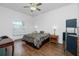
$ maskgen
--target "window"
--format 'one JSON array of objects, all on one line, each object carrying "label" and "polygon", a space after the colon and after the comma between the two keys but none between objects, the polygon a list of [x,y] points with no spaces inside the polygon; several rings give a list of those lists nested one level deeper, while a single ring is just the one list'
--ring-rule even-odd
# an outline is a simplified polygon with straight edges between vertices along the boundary
[{"label": "window", "polygon": [[15,20],[14,22],[13,20],[13,35],[16,36],[23,35],[25,33],[25,29],[24,26],[23,21],[19,20]]}]

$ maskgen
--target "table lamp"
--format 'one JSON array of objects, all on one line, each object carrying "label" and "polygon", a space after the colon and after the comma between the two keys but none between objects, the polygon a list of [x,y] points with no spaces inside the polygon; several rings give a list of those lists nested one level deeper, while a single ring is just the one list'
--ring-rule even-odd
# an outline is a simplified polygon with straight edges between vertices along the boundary
[{"label": "table lamp", "polygon": [[56,35],[56,30],[57,28],[54,24],[53,28],[54,32],[54,35]]}]

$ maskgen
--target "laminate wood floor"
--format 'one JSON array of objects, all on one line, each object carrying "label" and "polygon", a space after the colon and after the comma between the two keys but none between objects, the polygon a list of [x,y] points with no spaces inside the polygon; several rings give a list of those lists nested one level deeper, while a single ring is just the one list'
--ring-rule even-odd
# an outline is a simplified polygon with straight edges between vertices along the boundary
[{"label": "laminate wood floor", "polygon": [[15,41],[15,56],[63,56],[64,54],[64,52],[61,46],[57,46],[56,44],[52,43],[49,42],[43,45],[40,49],[36,49],[30,46],[26,43],[24,41],[18,40],[19,41]]},{"label": "laminate wood floor", "polygon": [[[40,49],[36,49],[28,45],[28,44],[21,40],[17,40],[16,42],[15,40],[15,46],[14,44],[15,48],[15,51],[14,56],[64,56],[64,51],[62,47],[62,45],[57,45],[53,43],[47,42],[49,43],[44,44]],[[9,50],[10,52],[10,47]],[[69,55],[71,55],[70,53]]]}]

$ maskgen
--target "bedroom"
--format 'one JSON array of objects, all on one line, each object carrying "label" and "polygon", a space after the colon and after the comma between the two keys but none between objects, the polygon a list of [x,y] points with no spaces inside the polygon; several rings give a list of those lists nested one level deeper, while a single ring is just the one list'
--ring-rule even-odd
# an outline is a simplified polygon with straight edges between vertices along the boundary
[{"label": "bedroom", "polygon": [[[48,56],[59,55],[57,56],[61,55],[63,56],[64,55],[64,51],[61,45],[63,44],[63,32],[65,32],[66,28],[66,20],[69,19],[74,19],[74,18],[78,19],[79,15],[78,12],[79,14],[79,4],[75,3],[43,3],[39,6],[37,6],[41,9],[40,11],[34,10],[36,11],[31,11],[30,8],[25,8],[31,4],[27,3],[29,4],[25,3],[24,4],[22,3],[13,3],[15,4],[10,3],[6,4],[7,3],[3,3],[1,4],[0,2],[0,38],[1,36],[5,36],[5,35],[9,37],[14,41],[17,41],[13,43],[15,44],[14,48],[14,56],[17,55],[15,56],[20,55],[24,55],[24,56],[28,55],[32,56],[30,55],[42,55],[46,56],[46,55]],[[38,33],[34,35],[40,36],[37,34],[41,32],[44,33],[48,33],[49,35],[47,36],[50,36],[50,34],[53,35],[58,35],[54,38],[57,38],[57,42],[56,40],[57,45],[53,43],[49,42],[47,42],[39,48],[39,50],[34,48],[31,46],[30,46],[26,43],[24,42],[26,41],[21,41],[23,38],[25,34]],[[11,55],[11,51],[8,51],[8,55]],[[8,47],[7,50],[11,50],[11,47]],[[39,42],[37,42],[37,44],[35,43],[34,45],[38,45]],[[70,30],[72,33],[71,29]],[[37,36],[36,38],[38,38]],[[34,41],[36,42],[36,40]],[[69,55],[71,55],[70,53]],[[42,52],[43,51],[45,52]],[[49,52],[46,52],[47,51]],[[54,51],[56,52],[53,52]]]}]

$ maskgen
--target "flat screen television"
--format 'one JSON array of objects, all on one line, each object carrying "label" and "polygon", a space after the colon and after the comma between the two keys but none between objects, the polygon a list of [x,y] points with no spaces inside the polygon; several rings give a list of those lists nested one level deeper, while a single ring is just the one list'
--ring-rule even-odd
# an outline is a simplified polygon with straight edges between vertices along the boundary
[{"label": "flat screen television", "polygon": [[67,19],[66,22],[66,27],[75,28],[77,28],[77,19]]}]

